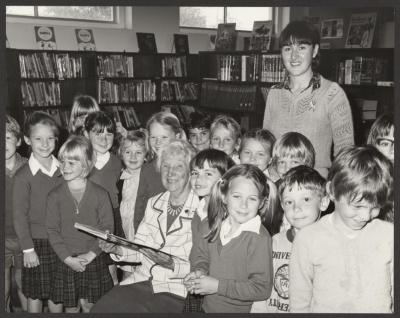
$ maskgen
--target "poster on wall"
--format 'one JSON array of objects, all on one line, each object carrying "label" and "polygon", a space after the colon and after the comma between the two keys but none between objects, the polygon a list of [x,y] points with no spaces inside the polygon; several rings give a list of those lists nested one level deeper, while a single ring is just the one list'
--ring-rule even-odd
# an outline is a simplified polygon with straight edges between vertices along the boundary
[{"label": "poster on wall", "polygon": [[95,51],[96,47],[94,39],[93,32],[91,29],[75,29],[75,32],[78,46],[78,50],[83,51]]},{"label": "poster on wall", "polygon": [[321,37],[322,39],[333,38],[342,38],[343,36],[343,20],[344,19],[341,18],[337,19],[330,19],[322,20],[321,25]]},{"label": "poster on wall", "polygon": [[373,12],[374,13],[366,13],[352,14],[349,25],[348,33],[345,45],[346,48],[371,48],[376,23],[377,13]]},{"label": "poster on wall", "polygon": [[56,50],[57,48],[54,27],[50,26],[34,26],[35,35],[37,46],[39,49],[48,50]]}]

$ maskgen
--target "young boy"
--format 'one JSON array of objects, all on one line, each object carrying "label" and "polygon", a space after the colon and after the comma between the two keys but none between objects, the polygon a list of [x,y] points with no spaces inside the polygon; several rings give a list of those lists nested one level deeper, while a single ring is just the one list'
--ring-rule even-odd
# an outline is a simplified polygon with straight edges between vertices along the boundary
[{"label": "young boy", "polygon": [[291,312],[389,313],[393,311],[393,237],[394,233],[393,224],[377,219],[380,209],[390,199],[393,185],[392,166],[389,160],[375,148],[368,146],[364,147],[351,147],[343,148],[334,161],[328,175],[327,190],[329,196],[336,206],[334,212],[325,216],[318,222],[313,224],[299,232],[293,245],[290,263],[290,284],[289,291]]},{"label": "young boy", "polygon": [[190,122],[188,128],[189,136],[189,140],[191,144],[195,147],[197,151],[201,151],[210,147],[210,135],[211,117],[207,114],[200,112],[195,111],[190,114]]},{"label": "young boy", "polygon": [[329,204],[329,200],[326,195],[325,186],[325,180],[315,169],[302,165],[291,169],[285,175],[279,187],[279,195],[284,214],[291,228],[274,235],[273,238],[273,261],[274,283],[271,295],[267,301],[257,302],[253,304],[252,312],[277,312],[282,313],[289,312],[289,262],[294,238],[299,230],[317,221],[320,217],[321,211],[325,211]]},{"label": "young boy", "polygon": [[17,153],[17,149],[21,144],[22,133],[19,125],[15,119],[7,115],[6,118],[6,142],[5,146],[6,172],[5,177],[6,181],[5,206],[5,293],[6,311],[10,312],[10,298],[12,277],[11,276],[12,270],[14,270],[14,275],[17,286],[17,290],[22,309],[26,312],[27,301],[21,290],[21,276],[23,260],[22,252],[13,225],[13,218],[12,195],[15,172],[28,160],[22,157]]}]

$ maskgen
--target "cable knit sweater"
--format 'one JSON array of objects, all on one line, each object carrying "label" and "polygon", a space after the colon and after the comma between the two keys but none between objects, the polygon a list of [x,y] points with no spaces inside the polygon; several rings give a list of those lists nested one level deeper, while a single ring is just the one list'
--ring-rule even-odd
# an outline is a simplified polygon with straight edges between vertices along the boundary
[{"label": "cable knit sweater", "polygon": [[331,158],[330,158],[332,143],[334,144],[334,156],[344,146],[354,144],[354,137],[352,116],[349,102],[343,89],[336,83],[328,80],[318,74],[314,74],[309,86],[304,90],[299,93],[293,93],[289,88],[287,81],[273,86],[269,91],[267,98],[264,116],[263,128],[270,130],[278,140],[285,132],[298,132],[304,135],[310,140],[314,147],[316,155],[315,167],[325,178],[328,170],[331,165]]}]

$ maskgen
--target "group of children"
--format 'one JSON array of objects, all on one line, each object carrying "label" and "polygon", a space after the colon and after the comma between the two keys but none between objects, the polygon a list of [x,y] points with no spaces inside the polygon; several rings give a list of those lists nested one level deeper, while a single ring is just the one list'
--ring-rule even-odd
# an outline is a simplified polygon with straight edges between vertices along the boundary
[{"label": "group of children", "polygon": [[[129,277],[132,266],[121,266],[123,274],[121,278],[112,259],[99,248],[98,240],[75,229],[74,222],[87,224],[133,240],[149,198],[163,191],[157,161],[162,147],[176,139],[187,139],[198,152],[191,163],[190,180],[192,191],[201,198],[193,223],[193,247],[190,255],[191,271],[183,281],[189,293],[183,311],[226,312],[390,312],[393,308],[393,224],[393,200],[394,125],[392,116],[386,114],[377,119],[370,131],[368,142],[371,146],[345,148],[334,160],[326,181],[314,168],[315,152],[310,140],[298,133],[290,131],[277,140],[266,129],[253,129],[242,134],[239,124],[232,117],[220,115],[212,120],[209,115],[195,112],[186,131],[173,114],[165,112],[154,114],[148,121],[145,129],[127,131],[108,114],[101,111],[93,98],[79,95],[75,100],[71,114],[68,138],[58,151],[58,159],[52,154],[56,149],[59,131],[52,117],[42,112],[34,112],[26,118],[22,133],[16,120],[7,115],[6,135],[6,305],[9,310],[11,272],[13,267],[22,309],[31,312],[42,312],[45,299],[49,312],[88,312],[96,301],[122,279]],[[31,151],[29,160],[22,158],[16,151],[23,138]],[[321,217],[331,201],[335,211]]]}]

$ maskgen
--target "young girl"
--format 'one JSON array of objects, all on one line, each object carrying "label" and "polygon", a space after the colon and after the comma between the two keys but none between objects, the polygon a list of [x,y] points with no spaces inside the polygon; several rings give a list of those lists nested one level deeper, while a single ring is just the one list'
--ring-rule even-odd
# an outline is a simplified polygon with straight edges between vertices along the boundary
[{"label": "young girl", "polygon": [[210,148],[212,148],[224,151],[227,154],[233,159],[236,164],[240,163],[238,152],[240,145],[241,136],[240,125],[231,117],[223,115],[218,115],[214,120],[211,125],[210,132],[211,132],[210,141]]},{"label": "young girl", "polygon": [[83,312],[88,312],[95,302],[109,290],[113,287],[113,281],[109,272],[105,256],[99,247],[97,239],[74,228],[75,221],[103,230],[113,231],[113,214],[110,200],[107,191],[87,178],[94,164],[94,152],[90,143],[84,136],[72,136],[64,143],[59,152],[59,158],[64,181],[49,193],[47,203],[47,220],[46,225],[50,243],[58,257],[54,278],[50,295],[52,301],[63,305],[66,312],[77,312],[81,305]]},{"label": "young girl", "polygon": [[[46,201],[48,193],[62,181],[60,175],[58,160],[51,154],[55,150],[58,133],[58,128],[53,118],[46,113],[37,111],[27,117],[24,126],[24,140],[30,147],[32,152],[28,162],[18,170],[15,176],[13,191],[13,215],[14,227],[23,253],[22,286],[22,292],[28,298],[27,307],[28,312],[42,313],[43,300],[49,299],[50,289],[55,268],[55,262],[57,257],[49,243],[46,227]],[[50,299],[48,303],[49,312],[58,312],[59,308]]]},{"label": "young girl", "polygon": [[87,95],[79,95],[74,98],[69,122],[68,127],[68,132],[71,134],[83,134],[84,130],[84,123],[85,119],[88,114],[93,112],[100,111],[98,104],[95,99],[91,96]]},{"label": "young girl", "polygon": [[266,229],[262,226],[261,219],[268,211],[271,194],[266,177],[260,169],[252,165],[241,164],[233,167],[225,173],[223,177],[213,186],[208,209],[208,220],[204,220],[201,225],[201,234],[206,237],[195,241],[191,261],[192,272],[185,277],[184,282],[189,292],[205,295],[204,302],[202,307],[205,312],[242,313],[250,312],[251,305],[255,301],[264,299],[270,295],[272,286],[272,259],[271,238]]},{"label": "young girl", "polygon": [[393,114],[385,113],[376,119],[371,127],[367,140],[367,143],[373,145],[393,163],[394,161],[394,125]]},{"label": "young girl", "polygon": [[[195,194],[202,198],[197,209],[197,212],[193,218],[192,225],[192,234],[193,242],[202,239],[199,232],[201,221],[207,217],[207,211],[212,187],[222,176],[230,168],[236,164],[232,160],[225,152],[215,149],[207,149],[202,151],[201,151],[192,159],[190,164],[191,174],[190,181],[191,187]],[[188,294],[185,303],[184,312],[200,312],[203,296]]]},{"label": "young girl", "polygon": [[[389,113],[384,113],[376,119],[371,128],[368,136],[367,143],[374,146],[394,164],[394,127],[393,114]],[[379,218],[394,223],[394,206],[390,203],[381,209],[379,216]]]},{"label": "young girl", "polygon": [[269,178],[268,170],[267,168],[270,163],[272,155],[272,151],[274,144],[276,140],[272,133],[265,129],[253,129],[246,132],[242,138],[241,145],[239,153],[241,163],[248,164],[253,164],[260,168]]}]

